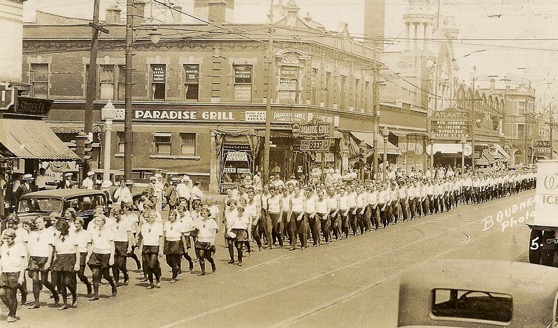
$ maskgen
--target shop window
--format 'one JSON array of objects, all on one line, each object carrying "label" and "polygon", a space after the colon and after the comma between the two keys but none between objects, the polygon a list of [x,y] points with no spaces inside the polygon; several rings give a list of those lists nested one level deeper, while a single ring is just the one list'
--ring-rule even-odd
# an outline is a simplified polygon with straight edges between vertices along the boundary
[{"label": "shop window", "polygon": [[152,80],[151,78],[152,85],[151,100],[165,100],[166,76],[166,65],[162,64],[151,64]]},{"label": "shop window", "polygon": [[199,65],[195,64],[188,64],[184,66],[184,75],[185,99],[187,100],[193,100],[197,101],[199,97]]},{"label": "shop window", "polygon": [[124,153],[125,143],[125,133],[123,132],[118,132],[116,133],[117,139],[117,153],[123,154]]},{"label": "shop window", "polygon": [[280,102],[285,103],[298,103],[298,67],[283,66],[279,68],[280,77],[278,97]]},{"label": "shop window", "polygon": [[100,65],[99,81],[100,85],[100,99],[114,99],[115,79],[115,65]]},{"label": "shop window", "polygon": [[233,65],[234,73],[234,97],[235,101],[241,101],[250,102],[252,94],[252,81],[253,67],[248,65]]},{"label": "shop window", "polygon": [[32,88],[34,97],[43,98],[48,98],[49,82],[49,64],[31,64],[30,66],[31,72],[30,72]]},{"label": "shop window", "polygon": [[192,155],[190,156],[196,155],[196,134],[194,133],[182,133],[180,134],[181,142],[181,154],[184,155]]},{"label": "shop window", "polygon": [[171,153],[171,145],[172,133],[164,132],[158,132],[154,134],[154,139],[155,153],[158,154],[170,155]]}]

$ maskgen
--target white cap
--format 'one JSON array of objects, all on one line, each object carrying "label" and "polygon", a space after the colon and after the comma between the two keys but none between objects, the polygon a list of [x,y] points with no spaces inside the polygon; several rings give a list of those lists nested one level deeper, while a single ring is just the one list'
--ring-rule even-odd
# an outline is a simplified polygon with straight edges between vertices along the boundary
[{"label": "white cap", "polygon": [[93,176],[94,174],[94,172],[90,171],[88,173],[87,171],[87,176]]}]

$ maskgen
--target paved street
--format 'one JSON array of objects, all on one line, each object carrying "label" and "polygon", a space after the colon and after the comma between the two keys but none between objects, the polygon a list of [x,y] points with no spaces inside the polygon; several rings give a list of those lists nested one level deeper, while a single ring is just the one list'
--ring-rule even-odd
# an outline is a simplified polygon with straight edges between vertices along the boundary
[{"label": "paved street", "polygon": [[[457,258],[526,260],[529,230],[524,223],[502,230],[499,222],[488,230],[482,219],[490,215],[496,218],[497,211],[509,209],[534,196],[533,190],[514,196],[479,205],[460,206],[450,212],[418,219],[319,247],[293,251],[275,249],[258,251],[247,257],[243,267],[226,264],[228,256],[221,243],[217,250],[217,272],[204,277],[183,273],[178,283],[172,285],[167,282],[170,275],[168,266],[162,261],[164,279],[162,288],[148,291],[138,279],[142,273],[133,270],[131,285],[120,288],[117,298],[103,298],[93,304],[84,297],[80,298],[78,308],[59,312],[50,303],[37,310],[20,309],[17,314],[22,318],[12,327],[97,327],[102,326],[123,327],[296,327],[396,327],[399,276],[406,267],[416,262],[436,258]],[[511,215],[517,219],[533,206]],[[100,292],[109,295],[109,287],[104,286]],[[41,300],[52,303],[45,293]],[[127,265],[135,270],[135,265],[130,259]]]}]

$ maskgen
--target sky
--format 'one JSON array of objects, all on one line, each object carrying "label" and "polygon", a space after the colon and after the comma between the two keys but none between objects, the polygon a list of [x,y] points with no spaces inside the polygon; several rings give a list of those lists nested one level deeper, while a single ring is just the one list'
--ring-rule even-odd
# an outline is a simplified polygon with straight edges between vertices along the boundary
[{"label": "sky", "polygon": [[[460,66],[459,80],[470,85],[474,76],[478,87],[488,87],[490,78],[495,78],[498,89],[508,85],[515,86],[520,83],[529,83],[535,88],[540,108],[546,108],[548,103],[553,102],[558,103],[558,84],[555,78],[558,73],[558,33],[554,32],[558,24],[558,0],[440,0],[440,15],[453,16],[455,23],[460,32],[455,43],[455,61]],[[305,17],[307,12],[314,20],[323,24],[328,30],[339,31],[341,22],[349,23],[349,32],[356,37],[362,36],[364,15],[363,10],[364,0],[295,0],[301,9],[300,14]],[[92,15],[92,0],[29,0],[24,3],[24,19],[28,21],[33,20],[35,9],[62,15],[90,19]],[[388,50],[396,50],[404,34],[403,16],[410,0],[386,0],[386,39],[394,41]],[[265,23],[271,0],[235,0],[234,23]],[[109,5],[117,3],[121,9],[125,9],[126,0],[101,0],[101,19],[104,19],[104,9]],[[200,15],[193,10],[192,0],[172,0],[183,5],[183,10],[195,16]],[[160,18],[169,12],[157,13],[157,8],[161,5],[153,4],[153,16]],[[436,8],[438,0],[422,0],[432,2]],[[146,10],[152,10],[149,4]],[[280,0],[273,0],[276,5]],[[170,0],[157,0],[163,2]]]}]

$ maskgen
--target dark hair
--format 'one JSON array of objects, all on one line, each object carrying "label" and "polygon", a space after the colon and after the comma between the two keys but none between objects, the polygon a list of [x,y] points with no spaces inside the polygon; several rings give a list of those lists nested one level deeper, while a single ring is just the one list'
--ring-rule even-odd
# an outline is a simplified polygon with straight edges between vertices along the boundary
[{"label": "dark hair", "polygon": [[67,236],[69,232],[69,225],[67,221],[65,220],[58,220],[56,224],[56,229],[59,231],[61,236]]}]

